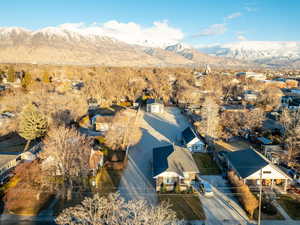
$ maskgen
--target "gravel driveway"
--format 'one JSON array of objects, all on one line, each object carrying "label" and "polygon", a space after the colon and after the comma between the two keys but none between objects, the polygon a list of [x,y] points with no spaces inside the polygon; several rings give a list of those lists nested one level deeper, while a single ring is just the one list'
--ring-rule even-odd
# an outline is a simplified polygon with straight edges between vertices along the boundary
[{"label": "gravel driveway", "polygon": [[154,183],[152,177],[152,149],[156,147],[167,145],[173,142],[176,142],[181,132],[189,125],[186,119],[177,108],[168,107],[163,114],[156,114],[156,115],[142,111],[140,111],[140,115],[138,121],[142,130],[143,134],[141,141],[137,145],[133,146],[129,149],[129,160],[120,182],[119,189],[121,195],[127,199],[145,199],[154,204],[157,203],[157,196],[154,187]]}]

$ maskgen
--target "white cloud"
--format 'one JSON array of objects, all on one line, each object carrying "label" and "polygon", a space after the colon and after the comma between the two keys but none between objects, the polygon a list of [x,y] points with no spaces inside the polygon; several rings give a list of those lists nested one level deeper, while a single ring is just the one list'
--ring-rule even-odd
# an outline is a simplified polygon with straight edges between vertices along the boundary
[{"label": "white cloud", "polygon": [[196,37],[201,36],[213,36],[220,35],[225,33],[227,29],[226,24],[214,24],[209,27],[202,30],[199,34],[195,35]]},{"label": "white cloud", "polygon": [[136,23],[132,22],[125,23],[119,22],[115,20],[111,20],[106,22],[102,24],[94,23],[88,25],[83,23],[68,23],[59,25],[59,29],[60,28],[87,35],[93,35],[106,36],[114,38],[118,40],[123,41],[130,44],[139,44],[158,47],[163,47],[167,45],[174,44],[180,42],[184,37],[183,32],[179,29],[170,26],[167,21],[159,21],[153,22],[153,25],[148,27],[144,27]]},{"label": "white cloud", "polygon": [[238,35],[236,38],[240,41],[246,41],[248,39],[246,37],[242,35]]},{"label": "white cloud", "polygon": [[241,16],[242,14],[239,12],[235,12],[237,13],[233,13],[225,17],[225,20],[230,20]]}]

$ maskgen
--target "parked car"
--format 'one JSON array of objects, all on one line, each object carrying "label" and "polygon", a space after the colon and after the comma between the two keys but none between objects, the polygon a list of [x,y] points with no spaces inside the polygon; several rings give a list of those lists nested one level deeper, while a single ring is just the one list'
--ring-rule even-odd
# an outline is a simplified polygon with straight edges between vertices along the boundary
[{"label": "parked car", "polygon": [[200,185],[200,189],[204,195],[204,196],[208,197],[212,197],[214,194],[212,188],[212,186],[207,182],[203,181]]}]

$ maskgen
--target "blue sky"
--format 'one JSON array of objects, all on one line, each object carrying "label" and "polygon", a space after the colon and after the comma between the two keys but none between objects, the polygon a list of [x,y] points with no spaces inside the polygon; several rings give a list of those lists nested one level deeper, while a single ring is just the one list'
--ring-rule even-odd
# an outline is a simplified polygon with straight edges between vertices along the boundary
[{"label": "blue sky", "polygon": [[[203,0],[134,0],[48,0],[1,0],[0,26],[18,26],[34,30],[49,26],[56,26],[66,23],[83,23],[88,25],[96,22],[99,26],[109,21],[115,21],[125,24],[132,22],[139,25],[142,29],[153,27],[153,22],[162,21],[166,22],[168,27],[180,30],[184,36],[182,41],[196,45],[201,44],[234,42],[238,40],[269,41],[300,41],[300,1],[296,0]],[[170,35],[176,35],[171,32]]]}]

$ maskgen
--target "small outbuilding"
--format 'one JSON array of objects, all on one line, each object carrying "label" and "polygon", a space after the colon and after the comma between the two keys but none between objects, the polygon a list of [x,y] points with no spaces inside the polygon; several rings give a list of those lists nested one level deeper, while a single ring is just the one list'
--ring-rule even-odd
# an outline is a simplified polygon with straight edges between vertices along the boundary
[{"label": "small outbuilding", "polygon": [[164,111],[164,105],[162,101],[163,100],[155,99],[147,99],[146,104],[146,110],[147,112],[156,113],[163,113]]},{"label": "small outbuilding", "polygon": [[188,149],[192,152],[205,152],[205,143],[200,139],[192,128],[188,127],[182,132],[182,141],[183,143],[186,147]]}]

